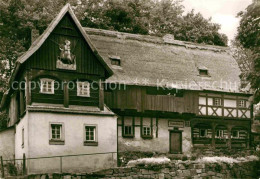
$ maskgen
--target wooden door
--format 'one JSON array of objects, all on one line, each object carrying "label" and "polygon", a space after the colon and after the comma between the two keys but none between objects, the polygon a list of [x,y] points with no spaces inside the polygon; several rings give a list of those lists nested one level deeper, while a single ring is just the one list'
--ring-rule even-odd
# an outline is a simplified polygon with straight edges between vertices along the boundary
[{"label": "wooden door", "polygon": [[170,153],[181,153],[182,151],[182,133],[178,131],[175,132],[174,130],[174,132],[170,132]]}]

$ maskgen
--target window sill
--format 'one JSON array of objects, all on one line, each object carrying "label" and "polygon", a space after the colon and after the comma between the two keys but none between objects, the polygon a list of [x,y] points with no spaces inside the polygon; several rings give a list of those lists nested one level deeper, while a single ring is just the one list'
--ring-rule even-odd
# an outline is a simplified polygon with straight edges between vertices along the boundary
[{"label": "window sill", "polygon": [[124,138],[134,138],[134,135],[123,135]]},{"label": "window sill", "polygon": [[148,136],[142,135],[141,137],[144,139],[152,139],[154,137],[152,136]]},{"label": "window sill", "polygon": [[64,145],[65,143],[65,141],[63,140],[57,140],[51,139],[50,141],[49,139],[49,144],[52,145]]},{"label": "window sill", "polygon": [[98,146],[98,142],[94,141],[84,141],[84,146]]}]

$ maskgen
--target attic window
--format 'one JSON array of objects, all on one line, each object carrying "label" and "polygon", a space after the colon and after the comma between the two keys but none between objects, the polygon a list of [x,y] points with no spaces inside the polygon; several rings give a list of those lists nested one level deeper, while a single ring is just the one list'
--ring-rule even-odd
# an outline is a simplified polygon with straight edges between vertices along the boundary
[{"label": "attic window", "polygon": [[119,56],[113,56],[109,57],[111,61],[111,63],[112,65],[121,66],[121,60]]},{"label": "attic window", "polygon": [[209,75],[208,74],[208,70],[206,69],[199,69],[199,74],[205,76]]}]

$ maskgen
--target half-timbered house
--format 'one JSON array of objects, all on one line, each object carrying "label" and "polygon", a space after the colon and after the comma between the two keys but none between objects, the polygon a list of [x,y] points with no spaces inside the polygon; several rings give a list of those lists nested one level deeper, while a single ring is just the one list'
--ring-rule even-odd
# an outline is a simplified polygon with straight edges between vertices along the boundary
[{"label": "half-timbered house", "polygon": [[[248,99],[252,94],[240,90],[239,68],[235,60],[231,55],[228,48],[177,41],[170,35],[159,37],[131,34],[119,32],[81,27],[69,5],[66,5],[41,36],[34,42],[29,50],[18,60],[10,82],[10,88],[3,96],[1,107],[9,110],[9,119],[8,126],[14,126],[15,131],[14,136],[15,140],[13,150],[16,158],[22,158],[24,153],[29,158],[90,153],[115,153],[125,151],[144,151],[164,153],[177,153],[190,154],[193,148],[228,148],[248,148],[251,128],[251,109]],[[68,162],[64,168],[72,166],[94,169],[108,167],[117,159],[115,154],[111,161],[111,155],[100,155],[88,159],[79,157]],[[55,167],[57,161],[50,163],[46,161],[45,166],[38,167],[40,160],[31,160],[28,164],[28,172],[40,172],[41,167],[50,172]]]}]

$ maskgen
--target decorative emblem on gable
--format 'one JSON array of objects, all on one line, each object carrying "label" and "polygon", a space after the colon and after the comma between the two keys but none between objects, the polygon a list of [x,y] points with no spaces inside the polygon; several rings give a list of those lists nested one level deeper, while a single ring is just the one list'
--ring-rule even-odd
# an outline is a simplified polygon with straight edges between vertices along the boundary
[{"label": "decorative emblem on gable", "polygon": [[66,39],[67,40],[65,40],[63,45],[60,45],[59,50],[60,48],[60,55],[59,55],[57,60],[56,67],[60,69],[75,70],[76,70],[76,57],[73,53],[72,55],[71,46],[71,41]]}]

